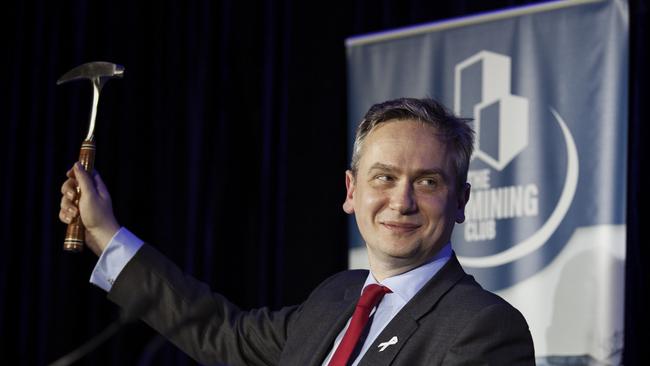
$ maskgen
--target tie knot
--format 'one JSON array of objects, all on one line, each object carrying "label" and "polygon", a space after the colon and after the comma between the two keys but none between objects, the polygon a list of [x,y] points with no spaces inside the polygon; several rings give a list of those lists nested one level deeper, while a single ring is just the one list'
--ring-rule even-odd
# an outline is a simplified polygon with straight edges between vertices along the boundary
[{"label": "tie knot", "polygon": [[368,308],[372,308],[379,303],[385,294],[392,292],[388,287],[376,284],[370,284],[363,289],[361,297],[357,305]]}]

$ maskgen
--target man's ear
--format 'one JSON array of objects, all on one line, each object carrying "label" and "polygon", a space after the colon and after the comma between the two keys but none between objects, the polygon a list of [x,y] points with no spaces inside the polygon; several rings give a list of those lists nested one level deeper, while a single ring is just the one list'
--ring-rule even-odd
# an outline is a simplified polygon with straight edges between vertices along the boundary
[{"label": "man's ear", "polygon": [[466,182],[459,191],[457,197],[457,207],[456,222],[461,223],[465,221],[465,209],[466,205],[469,200],[470,196],[471,185]]},{"label": "man's ear", "polygon": [[351,170],[347,170],[345,174],[347,175],[345,180],[346,184],[346,196],[345,200],[343,204],[343,209],[346,213],[350,214],[354,214],[354,207],[353,200],[355,188],[355,177]]}]

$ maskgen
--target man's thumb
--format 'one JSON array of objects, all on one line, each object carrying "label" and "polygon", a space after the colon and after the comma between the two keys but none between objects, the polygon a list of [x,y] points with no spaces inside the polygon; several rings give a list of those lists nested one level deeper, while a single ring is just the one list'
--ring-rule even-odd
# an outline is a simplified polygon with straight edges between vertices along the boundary
[{"label": "man's thumb", "polygon": [[77,181],[82,194],[97,195],[97,192],[92,179],[89,173],[85,171],[79,162],[74,164],[74,168],[75,178]]}]

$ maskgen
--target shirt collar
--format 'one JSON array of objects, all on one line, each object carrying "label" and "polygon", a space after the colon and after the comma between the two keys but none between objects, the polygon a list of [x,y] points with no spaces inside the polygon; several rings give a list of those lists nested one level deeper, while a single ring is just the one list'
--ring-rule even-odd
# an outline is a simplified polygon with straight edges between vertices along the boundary
[{"label": "shirt collar", "polygon": [[405,303],[415,296],[434,275],[445,265],[452,255],[451,243],[447,243],[438,253],[428,261],[420,266],[401,274],[387,278],[380,282],[375,279],[374,275],[370,272],[364,284],[363,288],[371,284],[380,284],[389,287],[392,292],[400,297]]}]

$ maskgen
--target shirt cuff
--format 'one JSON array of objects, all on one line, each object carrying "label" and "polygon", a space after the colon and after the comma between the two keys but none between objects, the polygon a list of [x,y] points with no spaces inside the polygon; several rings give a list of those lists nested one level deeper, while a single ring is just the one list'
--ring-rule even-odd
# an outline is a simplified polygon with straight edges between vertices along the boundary
[{"label": "shirt cuff", "polygon": [[144,243],[142,240],[137,237],[124,227],[118,230],[110,241],[105,249],[102,253],[90,277],[90,282],[108,292],[110,291],[115,280],[126,265],[133,257]]}]

